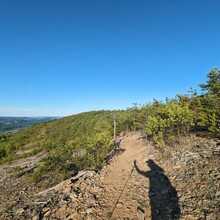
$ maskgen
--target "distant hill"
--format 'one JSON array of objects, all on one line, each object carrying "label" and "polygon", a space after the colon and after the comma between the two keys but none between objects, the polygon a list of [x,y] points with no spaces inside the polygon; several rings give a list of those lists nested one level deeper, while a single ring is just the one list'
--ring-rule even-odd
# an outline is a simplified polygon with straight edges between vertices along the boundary
[{"label": "distant hill", "polygon": [[0,133],[3,132],[12,132],[12,133],[24,128],[26,128],[34,124],[41,122],[49,121],[54,120],[59,118],[57,117],[1,117],[0,115]]}]

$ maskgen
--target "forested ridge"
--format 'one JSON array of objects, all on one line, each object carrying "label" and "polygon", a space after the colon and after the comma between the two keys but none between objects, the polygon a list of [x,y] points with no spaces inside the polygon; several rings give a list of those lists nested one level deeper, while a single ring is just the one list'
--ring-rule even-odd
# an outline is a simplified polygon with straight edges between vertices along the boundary
[{"label": "forested ridge", "polygon": [[6,117],[8,116],[2,117],[0,115],[0,133],[12,133],[16,132],[21,129],[23,129],[29,127],[34,124],[47,121],[54,120],[58,118],[59,117]]},{"label": "forested ridge", "polygon": [[42,160],[41,165],[31,174],[31,178],[34,182],[38,182],[56,174],[57,182],[70,176],[77,170],[88,169],[98,170],[105,164],[108,153],[112,150],[114,145],[113,138],[113,120],[116,119],[117,125],[117,135],[130,131],[141,131],[148,139],[153,141],[156,147],[160,147],[177,141],[180,136],[187,135],[192,132],[202,135],[213,137],[220,137],[220,70],[215,68],[207,74],[207,81],[199,85],[201,89],[201,92],[191,89],[188,94],[181,95],[177,94],[175,98],[171,99],[166,98],[166,102],[155,100],[151,103],[140,105],[134,105],[126,110],[104,111],[106,110],[82,113],[64,118],[54,121],[41,123],[34,125],[28,129],[22,130],[14,134],[4,135],[0,135],[0,163],[4,163],[9,162],[18,158],[31,156],[44,151],[46,156]]}]

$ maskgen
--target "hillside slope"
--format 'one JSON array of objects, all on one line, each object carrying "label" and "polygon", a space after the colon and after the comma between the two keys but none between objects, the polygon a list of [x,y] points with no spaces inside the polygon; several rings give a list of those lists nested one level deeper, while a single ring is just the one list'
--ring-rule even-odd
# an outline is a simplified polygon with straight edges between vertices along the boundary
[{"label": "hillside slope", "polygon": [[[17,176],[18,181],[16,183],[14,175],[8,176],[8,179],[1,182],[1,187],[3,194],[0,199],[2,207],[8,202],[9,206],[2,213],[2,219],[9,219],[85,219],[135,219],[139,220],[152,219],[218,219],[220,212],[220,193],[219,189],[220,169],[219,159],[220,153],[220,141],[196,137],[183,138],[178,145],[161,149],[154,148],[151,143],[147,141],[138,133],[129,133],[125,136],[121,137],[120,147],[116,149],[117,155],[110,160],[109,164],[104,167],[101,171],[97,173],[93,171],[81,171],[76,177],[66,180],[54,187],[45,190],[37,185],[34,186],[27,183],[22,187],[17,183],[22,181],[23,176]],[[7,168],[1,166],[1,171]],[[17,193],[13,198],[12,192]],[[9,181],[11,177],[14,181]],[[11,183],[10,187],[6,184]]]},{"label": "hillside slope", "polygon": [[113,145],[113,117],[117,117],[117,135],[122,131],[126,130],[125,126],[128,126],[128,113],[125,111],[95,111],[75,115],[63,118],[55,121],[37,124],[27,129],[21,131],[12,135],[4,136],[0,136],[0,165],[18,159],[36,155],[43,152],[45,156],[38,167],[33,171],[32,179],[35,183],[42,182],[57,183],[71,176],[79,170],[87,168],[98,170],[105,164],[105,158]]}]

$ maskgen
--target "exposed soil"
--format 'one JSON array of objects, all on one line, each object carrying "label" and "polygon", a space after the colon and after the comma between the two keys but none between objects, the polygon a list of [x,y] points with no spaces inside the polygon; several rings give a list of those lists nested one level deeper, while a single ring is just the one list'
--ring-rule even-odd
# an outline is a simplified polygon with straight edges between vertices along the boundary
[{"label": "exposed soil", "polygon": [[[93,171],[83,171],[73,178],[65,181],[50,189],[34,188],[25,181],[25,175],[17,175],[16,179],[12,174],[7,175],[4,169],[10,169],[5,166],[0,167],[0,171],[3,175],[0,187],[2,192],[0,197],[2,212],[2,219],[67,219],[78,220],[85,219],[89,220],[94,219],[102,220],[109,219],[130,220],[135,219],[139,220],[150,219],[154,220],[187,219],[204,219],[215,220],[219,219],[220,213],[220,166],[219,162],[220,150],[219,140],[214,140],[196,137],[184,138],[179,143],[169,147],[165,147],[161,149],[157,149],[149,142],[138,133],[130,133],[121,138],[120,147],[114,151],[118,152],[98,174]],[[7,210],[5,209],[7,200],[10,205]],[[20,190],[22,185],[25,190]]]},{"label": "exposed soil", "polygon": [[144,143],[139,134],[132,133],[128,135],[121,140],[120,147],[124,152],[113,159],[110,164],[103,169],[100,174],[100,183],[104,190],[103,194],[100,197],[99,202],[100,206],[98,207],[96,212],[101,213],[100,219],[107,219],[111,217],[113,219],[137,219],[139,214],[138,207],[140,206],[142,207],[149,206],[148,196],[149,183],[148,179],[138,174],[134,168],[134,161],[136,160],[141,170],[147,170],[146,161],[148,159],[154,159],[152,155],[150,155],[150,148]]}]

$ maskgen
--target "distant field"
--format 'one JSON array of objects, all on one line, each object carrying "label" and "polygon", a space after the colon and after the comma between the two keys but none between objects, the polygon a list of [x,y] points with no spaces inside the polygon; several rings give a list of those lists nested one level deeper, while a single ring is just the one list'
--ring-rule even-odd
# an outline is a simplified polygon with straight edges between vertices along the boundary
[{"label": "distant field", "polygon": [[37,123],[42,122],[58,119],[58,117],[0,117],[0,133],[12,133],[16,132],[16,131],[30,126]]}]

